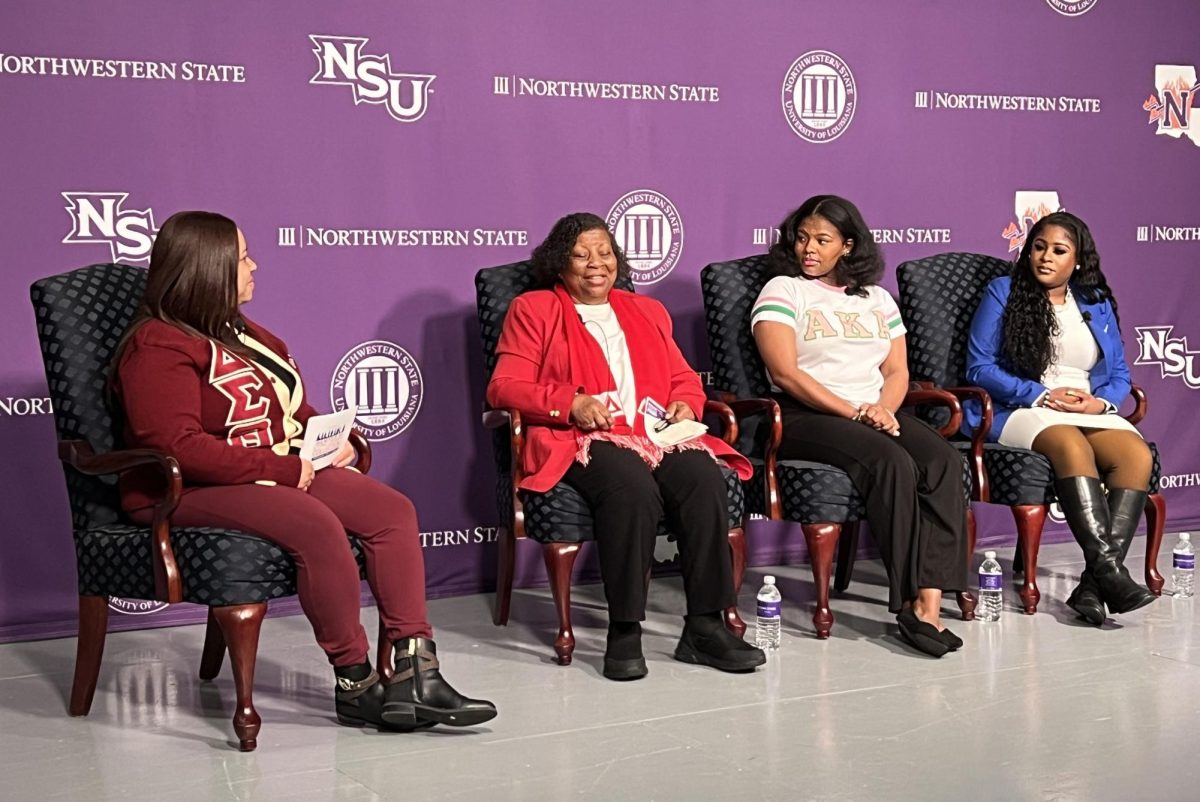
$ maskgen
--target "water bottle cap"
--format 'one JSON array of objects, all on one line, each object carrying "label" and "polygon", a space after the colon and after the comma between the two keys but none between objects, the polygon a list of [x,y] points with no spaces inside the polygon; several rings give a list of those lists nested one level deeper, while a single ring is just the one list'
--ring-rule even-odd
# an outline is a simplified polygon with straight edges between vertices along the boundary
[{"label": "water bottle cap", "polygon": [[774,585],[776,581],[775,577],[772,575],[765,575],[764,578],[764,583]]},{"label": "water bottle cap", "polygon": [[1183,541],[1190,541],[1190,534],[1187,532],[1181,532],[1179,535],[1179,539]]},{"label": "water bottle cap", "polygon": [[992,550],[987,550],[989,551],[985,551],[985,559],[996,559],[996,552]]}]

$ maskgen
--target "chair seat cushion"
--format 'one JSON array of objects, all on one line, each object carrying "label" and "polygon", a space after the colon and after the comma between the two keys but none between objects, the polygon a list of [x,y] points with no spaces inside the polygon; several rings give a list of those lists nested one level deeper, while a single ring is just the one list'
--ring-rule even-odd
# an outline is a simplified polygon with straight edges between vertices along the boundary
[{"label": "chair seat cushion", "polygon": [[[296,594],[294,562],[279,546],[265,539],[241,532],[207,527],[180,527],[172,529],[171,540],[183,582],[184,601],[211,606],[253,603]],[[153,599],[152,539],[150,529],[133,525],[112,524],[75,532],[80,595],[109,595],[133,599]],[[360,576],[365,577],[365,556],[357,539],[349,536],[348,544],[359,566]]]},{"label": "chair seat cushion", "polygon": [[[541,543],[560,542],[583,542],[595,539],[591,510],[582,496],[575,488],[562,481],[545,493],[520,492],[525,513],[525,531],[529,537]],[[741,528],[745,507],[745,499],[742,484],[733,470],[720,466],[728,490],[727,503],[729,529]],[[507,513],[504,520],[511,520],[511,502],[504,503],[509,497],[506,491],[510,486],[503,475],[500,479],[497,496],[501,499],[501,513]],[[667,536],[671,534],[664,520],[659,523],[658,536]]]},{"label": "chair seat cushion", "polygon": [[[846,472],[829,464],[798,460],[780,460],[775,463],[784,520],[808,523],[826,522],[844,523],[862,520],[866,517],[865,504]],[[766,515],[765,486],[763,479],[763,460],[751,459],[756,474],[746,483],[747,501],[750,511]],[[963,453],[963,481],[964,495],[969,503],[972,485],[970,465],[966,453]]]},{"label": "chair seat cushion", "polygon": [[[1055,475],[1049,460],[1035,451],[990,443],[984,445],[984,467],[988,477],[990,492],[990,503],[1007,506],[1051,504],[1056,500],[1054,485]],[[1159,452],[1155,443],[1149,442],[1153,463],[1150,486],[1152,492],[1158,492],[1161,473]],[[956,441],[954,445],[967,455],[970,448],[970,442]]]}]

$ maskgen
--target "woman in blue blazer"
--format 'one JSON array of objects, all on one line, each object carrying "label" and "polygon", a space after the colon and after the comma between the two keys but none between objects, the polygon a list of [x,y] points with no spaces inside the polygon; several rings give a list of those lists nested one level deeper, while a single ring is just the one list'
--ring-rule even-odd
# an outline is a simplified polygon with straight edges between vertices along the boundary
[{"label": "woman in blue blazer", "polygon": [[[1031,229],[1009,276],[992,280],[973,319],[968,345],[967,380],[990,393],[996,408],[988,440],[1006,445],[1032,449],[1046,456],[1054,467],[1058,499],[1073,534],[1083,549],[1086,567],[1067,603],[1084,619],[1099,626],[1105,619],[1105,604],[1112,613],[1125,613],[1150,603],[1156,597],[1133,580],[1123,563],[1147,498],[1153,455],[1134,427],[1115,413],[1132,388],[1120,334],[1116,302],[1103,274],[1092,236],[1082,220],[1064,211],[1043,216]],[[970,433],[981,423],[979,405],[970,405],[964,426]]]}]

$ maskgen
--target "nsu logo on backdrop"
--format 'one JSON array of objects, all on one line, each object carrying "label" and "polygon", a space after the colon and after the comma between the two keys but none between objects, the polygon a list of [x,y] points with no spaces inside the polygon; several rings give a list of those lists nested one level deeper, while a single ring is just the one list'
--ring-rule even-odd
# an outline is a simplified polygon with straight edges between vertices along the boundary
[{"label": "nsu logo on backdrop", "polygon": [[1082,15],[1093,9],[1099,0],[1046,0],[1047,4],[1057,12],[1063,15],[1072,17]]},{"label": "nsu logo on backdrop", "polygon": [[857,106],[857,92],[855,79],[847,63],[834,53],[822,50],[814,50],[805,53],[795,60],[787,70],[782,89],[782,106],[787,122],[797,136],[809,142],[818,143],[830,142],[843,134],[853,119]]},{"label": "nsu logo on backdrop", "polygon": [[624,252],[631,269],[633,283],[641,285],[653,284],[664,278],[678,264],[683,248],[683,228],[679,212],[670,199],[655,190],[641,189],[627,193],[611,207],[606,219],[609,230],[613,232],[618,245]]},{"label": "nsu logo on backdrop", "polygon": [[1157,365],[1160,369],[1161,378],[1180,378],[1189,389],[1200,389],[1200,364],[1196,363],[1200,353],[1191,350],[1186,336],[1173,336],[1175,325],[1135,327],[1139,349],[1134,365]]},{"label": "nsu logo on backdrop", "polygon": [[1195,113],[1195,100],[1200,91],[1195,66],[1173,65],[1155,65],[1155,91],[1143,104],[1143,109],[1149,113],[1148,125],[1157,123],[1155,134],[1179,139],[1185,136],[1200,147],[1200,120]]},{"label": "nsu logo on backdrop", "polygon": [[369,38],[320,35],[309,35],[318,64],[317,73],[310,79],[309,84],[343,85],[351,87],[355,105],[366,103],[385,106],[390,116],[400,122],[415,122],[424,115],[428,105],[429,88],[436,76],[431,74],[407,73],[393,73],[390,64],[390,54],[376,55],[363,53]]},{"label": "nsu logo on backdrop", "polygon": [[335,411],[341,411],[353,406],[357,407],[355,423],[367,438],[373,441],[384,441],[399,435],[411,425],[419,411],[423,397],[423,380],[418,364],[408,351],[396,344],[381,339],[359,343],[346,353],[335,368],[330,384],[331,402]]},{"label": "nsu logo on backdrop", "polygon": [[1015,221],[1009,223],[1002,233],[1003,238],[1008,241],[1008,253],[1018,252],[1023,246],[1029,231],[1036,222],[1048,214],[1064,210],[1060,203],[1057,191],[1035,191],[1019,190],[1014,193],[1014,211]]},{"label": "nsu logo on backdrop", "polygon": [[129,192],[62,192],[62,198],[67,201],[66,210],[71,217],[72,227],[61,242],[65,244],[100,244],[108,246],[112,261],[129,263],[148,262],[157,230],[154,223],[152,208],[140,209],[124,208]]}]

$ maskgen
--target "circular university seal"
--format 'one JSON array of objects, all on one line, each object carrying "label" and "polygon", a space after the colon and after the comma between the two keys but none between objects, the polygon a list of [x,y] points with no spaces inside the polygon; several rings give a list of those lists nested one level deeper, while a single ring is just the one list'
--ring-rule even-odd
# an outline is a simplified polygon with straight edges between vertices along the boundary
[{"label": "circular university seal", "polygon": [[606,218],[607,225],[614,234],[618,245],[624,252],[631,268],[633,283],[641,285],[654,284],[669,274],[679,261],[683,243],[683,231],[679,213],[674,204],[665,196],[653,190],[641,189],[626,194],[612,206]]},{"label": "circular university seal", "polygon": [[1099,0],[1047,0],[1048,5],[1060,14],[1068,16],[1079,16],[1089,11],[1096,5]]},{"label": "circular university seal", "polygon": [[331,402],[335,411],[341,411],[351,406],[358,406],[355,424],[370,441],[384,441],[396,436],[408,428],[418,413],[423,395],[422,377],[417,362],[405,349],[389,341],[371,340],[353,347],[339,362],[334,371],[330,386]]},{"label": "circular university seal", "polygon": [[129,615],[145,615],[155,613],[165,609],[169,606],[166,602],[151,600],[126,599],[120,597],[108,596],[108,607],[117,612]]},{"label": "circular university seal", "polygon": [[787,70],[782,90],[782,105],[785,116],[792,130],[804,140],[816,143],[830,142],[840,136],[851,124],[857,105],[857,96],[855,80],[847,64],[833,52],[814,50],[801,55]]}]

